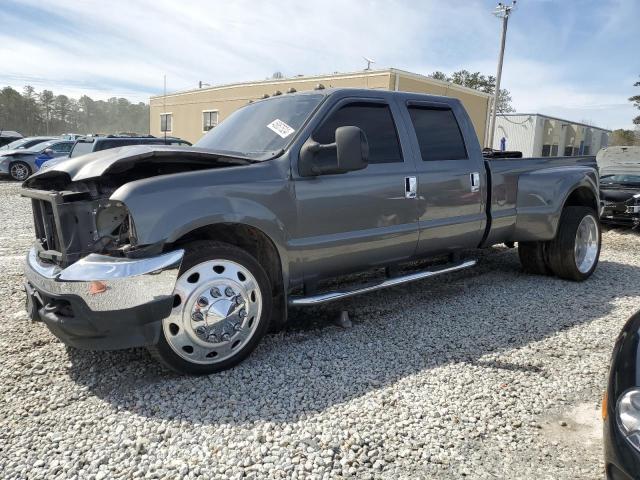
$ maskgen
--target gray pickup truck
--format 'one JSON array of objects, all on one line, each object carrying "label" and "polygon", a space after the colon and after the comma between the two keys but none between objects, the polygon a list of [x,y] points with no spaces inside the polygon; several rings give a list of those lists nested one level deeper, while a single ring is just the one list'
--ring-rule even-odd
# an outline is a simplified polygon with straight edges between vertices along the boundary
[{"label": "gray pickup truck", "polygon": [[[32,319],[43,321],[56,336],[71,346],[96,350],[146,346],[167,368],[186,373],[210,373],[229,368],[246,358],[269,329],[281,327],[287,319],[287,307],[313,305],[471,267],[476,263],[466,251],[502,243],[512,246],[516,241],[524,270],[581,282],[595,270],[600,250],[598,175],[593,157],[510,159],[484,159],[473,126],[461,103],[456,99],[399,92],[345,89],[326,90],[277,96],[245,105],[191,147],[135,146],[98,152],[64,161],[26,180],[21,194],[32,199],[37,241],[26,258],[27,309]],[[381,271],[380,278],[351,286],[340,282],[345,275],[371,270]],[[444,262],[408,272],[403,266],[422,258],[440,257]]]}]

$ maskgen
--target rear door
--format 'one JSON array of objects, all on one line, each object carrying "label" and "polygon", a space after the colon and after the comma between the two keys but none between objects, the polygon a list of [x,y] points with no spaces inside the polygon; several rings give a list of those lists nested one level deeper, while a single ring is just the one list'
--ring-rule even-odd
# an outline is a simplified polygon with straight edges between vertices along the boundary
[{"label": "rear door", "polygon": [[[335,130],[342,126],[357,126],[365,132],[370,146],[369,164],[365,169],[341,174],[324,175],[313,177],[299,177],[295,168],[293,177],[298,210],[298,225],[290,244],[298,259],[304,266],[305,281],[312,283],[314,279],[388,264],[408,259],[414,254],[418,238],[416,201],[405,194],[406,178],[416,175],[411,153],[401,147],[407,143],[405,130],[399,128],[395,118],[399,111],[397,105],[388,103],[382,98],[344,98],[331,107],[311,136],[317,143],[326,144],[335,142]],[[335,149],[320,154],[335,157]]]},{"label": "rear door", "polygon": [[[461,106],[437,102],[409,101],[406,105],[405,117],[411,127],[412,143],[417,154],[416,168],[417,172],[419,221],[420,232],[417,253],[422,255],[443,253],[464,248],[475,248],[480,244],[486,223],[485,196],[486,175],[480,149],[472,127],[464,123],[471,123]],[[463,128],[472,135],[467,146],[462,132]]]}]

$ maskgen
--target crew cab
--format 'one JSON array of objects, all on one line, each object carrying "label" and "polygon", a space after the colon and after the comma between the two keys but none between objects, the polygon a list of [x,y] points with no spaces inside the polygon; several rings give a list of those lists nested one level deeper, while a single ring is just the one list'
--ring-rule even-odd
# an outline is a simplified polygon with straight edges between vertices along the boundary
[{"label": "crew cab", "polygon": [[[112,349],[145,346],[167,367],[184,373],[207,374],[231,367],[247,357],[268,329],[281,327],[287,320],[287,308],[312,305],[472,267],[477,262],[465,252],[498,244],[517,244],[524,271],[576,281],[586,280],[597,267],[600,249],[598,174],[594,157],[484,159],[468,113],[457,99],[401,92],[348,89],[330,89],[283,95],[247,104],[205,135],[194,147],[136,146],[112,149],[69,159],[28,178],[21,193],[32,199],[37,240],[27,255],[25,270],[28,312],[33,320],[42,320],[65,344],[88,349]],[[385,272],[363,284],[342,284],[345,274],[370,271]],[[405,264],[438,257],[445,260],[417,270],[404,270]]]}]

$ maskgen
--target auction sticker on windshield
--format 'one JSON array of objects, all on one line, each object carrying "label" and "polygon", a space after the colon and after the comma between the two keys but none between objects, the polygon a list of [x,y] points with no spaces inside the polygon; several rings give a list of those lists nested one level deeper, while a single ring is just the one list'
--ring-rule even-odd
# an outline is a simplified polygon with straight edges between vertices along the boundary
[{"label": "auction sticker on windshield", "polygon": [[279,119],[274,120],[274,121],[267,125],[267,127],[283,138],[285,138],[292,134],[295,130],[287,124]]}]

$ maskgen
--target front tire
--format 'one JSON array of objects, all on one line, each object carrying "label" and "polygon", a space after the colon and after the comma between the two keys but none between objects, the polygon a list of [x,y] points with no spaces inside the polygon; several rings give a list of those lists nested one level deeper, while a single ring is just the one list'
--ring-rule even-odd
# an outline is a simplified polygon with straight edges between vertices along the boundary
[{"label": "front tire", "polygon": [[569,280],[578,281],[583,281],[590,277],[597,267],[601,248],[601,228],[596,212],[591,208],[579,206],[570,206],[563,209],[555,239],[548,243],[548,252],[549,266],[558,277]]},{"label": "front tire", "polygon": [[221,242],[199,241],[188,244],[184,247],[186,251],[174,292],[174,306],[169,316],[163,320],[162,330],[158,344],[148,348],[151,354],[164,366],[174,371],[185,374],[210,374],[230,368],[238,364],[251,353],[268,330],[272,308],[271,284],[265,270],[251,254],[235,246]]},{"label": "front tire", "polygon": [[20,161],[14,161],[9,166],[9,174],[13,180],[20,181],[24,181],[30,176],[32,172],[30,167],[27,163]]}]

